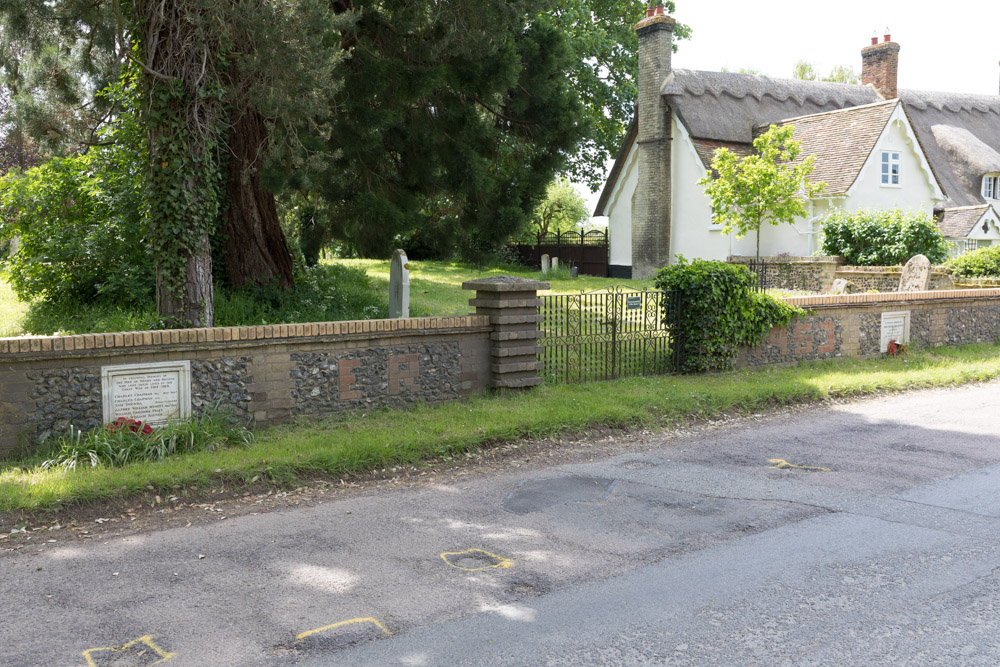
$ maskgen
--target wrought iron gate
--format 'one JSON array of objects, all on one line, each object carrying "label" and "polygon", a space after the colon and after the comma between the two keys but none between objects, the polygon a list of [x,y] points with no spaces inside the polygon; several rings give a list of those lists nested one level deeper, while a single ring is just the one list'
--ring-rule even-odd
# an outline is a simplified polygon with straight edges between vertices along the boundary
[{"label": "wrought iron gate", "polygon": [[544,335],[540,341],[543,378],[549,382],[581,382],[622,377],[671,373],[678,368],[677,350],[672,333],[680,307],[680,292],[671,291],[639,290],[619,286],[576,294],[542,296],[540,310]]}]

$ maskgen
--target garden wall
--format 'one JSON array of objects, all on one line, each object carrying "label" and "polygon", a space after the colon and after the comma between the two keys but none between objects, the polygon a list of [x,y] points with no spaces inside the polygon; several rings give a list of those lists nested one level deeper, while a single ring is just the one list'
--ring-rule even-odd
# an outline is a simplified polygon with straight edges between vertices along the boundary
[{"label": "garden wall", "polygon": [[791,290],[801,290],[817,292],[828,290],[832,285],[837,268],[844,262],[841,257],[811,257],[780,256],[770,257],[730,256],[727,261],[734,264],[762,266],[764,283],[767,287]]},{"label": "garden wall", "polygon": [[794,319],[790,325],[773,329],[761,346],[741,348],[736,365],[743,367],[795,363],[800,361],[847,357],[870,357],[881,355],[883,313],[908,313],[909,341],[917,346],[959,345],[973,343],[993,342],[1000,338],[1000,289],[967,290],[815,296],[786,298],[786,302],[809,311],[807,316]]},{"label": "garden wall", "polygon": [[[898,288],[903,266],[882,267],[862,266],[841,266],[836,269],[834,278],[845,279],[854,285],[857,291],[864,292],[870,291],[887,292],[895,292]],[[955,288],[951,275],[941,266],[932,267],[928,286],[929,290],[950,290]]]},{"label": "garden wall", "polygon": [[108,368],[138,364],[166,364],[177,381],[157,379],[163,367],[145,367],[148,379],[130,386],[127,406],[188,405],[195,416],[216,405],[257,426],[273,425],[297,416],[455,400],[491,388],[522,388],[540,384],[537,340],[540,335],[537,290],[549,288],[548,283],[506,275],[464,282],[462,288],[475,291],[475,315],[242,327],[230,327],[65,336],[0,338],[0,452],[37,443],[70,428],[86,429],[105,423],[111,380],[102,383],[102,369],[131,381],[136,371]]},{"label": "garden wall", "polygon": [[465,317],[424,318],[248,327],[214,328],[108,334],[0,339],[0,451],[17,447],[19,436],[29,444],[73,426],[86,429],[103,423],[101,367],[174,361],[190,361],[191,412],[196,415],[216,403],[241,418],[265,426],[285,421],[292,416],[457,399],[490,386],[490,324],[487,316],[470,315]]}]

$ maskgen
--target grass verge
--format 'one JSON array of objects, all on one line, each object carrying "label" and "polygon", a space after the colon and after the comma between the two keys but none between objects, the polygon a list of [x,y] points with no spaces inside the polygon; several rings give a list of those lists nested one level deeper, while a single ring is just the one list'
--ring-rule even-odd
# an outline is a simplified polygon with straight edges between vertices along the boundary
[{"label": "grass verge", "polygon": [[294,484],[299,476],[362,476],[382,468],[440,460],[497,442],[582,431],[596,427],[658,427],[735,412],[756,412],[772,407],[916,388],[939,387],[992,379],[1000,376],[1000,345],[975,345],[912,352],[908,360],[894,359],[819,362],[794,367],[739,371],[705,375],[635,378],[608,383],[543,386],[528,393],[484,396],[462,402],[397,411],[349,414],[339,419],[297,423],[261,432],[252,447],[190,453],[151,463],[136,463],[124,467],[69,470],[40,468],[41,453],[30,459],[5,462],[0,469],[0,512],[49,510],[77,502],[118,498],[153,490],[168,490],[179,485],[198,488],[221,483],[241,484],[264,478],[282,485]]}]

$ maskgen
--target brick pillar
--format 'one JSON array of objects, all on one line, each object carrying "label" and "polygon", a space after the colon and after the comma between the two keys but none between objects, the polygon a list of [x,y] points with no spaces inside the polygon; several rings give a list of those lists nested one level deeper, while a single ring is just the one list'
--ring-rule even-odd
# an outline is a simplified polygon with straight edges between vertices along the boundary
[{"label": "brick pillar", "polygon": [[525,388],[541,384],[538,339],[543,335],[538,325],[542,317],[539,313],[540,300],[536,292],[549,288],[550,283],[511,276],[496,276],[463,282],[462,289],[476,290],[476,296],[468,302],[476,308],[476,314],[489,316],[493,330],[491,334],[491,386],[498,388]]},{"label": "brick pillar", "polygon": [[900,44],[891,41],[891,35],[885,34],[883,43],[878,43],[876,38],[872,38],[873,44],[862,49],[862,66],[861,81],[862,85],[871,84],[884,99],[894,99],[898,96],[897,81]]},{"label": "brick pillar", "polygon": [[663,5],[647,9],[647,16],[635,26],[638,39],[638,99],[637,122],[638,180],[632,208],[632,278],[641,279],[652,277],[657,269],[667,265],[670,256],[671,158],[671,112],[660,92],[661,86],[671,70],[672,34],[674,19],[664,14]]}]

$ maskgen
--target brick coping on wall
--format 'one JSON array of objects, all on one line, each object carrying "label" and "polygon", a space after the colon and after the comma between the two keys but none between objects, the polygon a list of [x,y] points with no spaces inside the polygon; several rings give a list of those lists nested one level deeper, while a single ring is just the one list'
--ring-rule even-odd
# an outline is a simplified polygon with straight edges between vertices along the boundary
[{"label": "brick coping on wall", "polygon": [[786,297],[782,300],[789,304],[808,309],[828,307],[838,307],[848,305],[867,305],[881,303],[942,302],[976,299],[995,299],[1000,300],[1000,289],[961,289],[957,290],[944,290],[901,292],[861,293],[838,295],[830,295]]},{"label": "brick coping on wall", "polygon": [[231,327],[200,328],[57,336],[27,336],[11,338],[0,338],[0,357],[35,353],[46,354],[65,352],[79,352],[92,353],[97,350],[119,352],[133,348],[151,348],[196,344],[223,344],[238,345],[252,341],[270,340],[276,343],[292,343],[304,338],[335,336],[342,338],[362,337],[369,338],[388,337],[398,332],[431,331],[490,327],[490,318],[481,314],[451,317],[429,317]]}]

